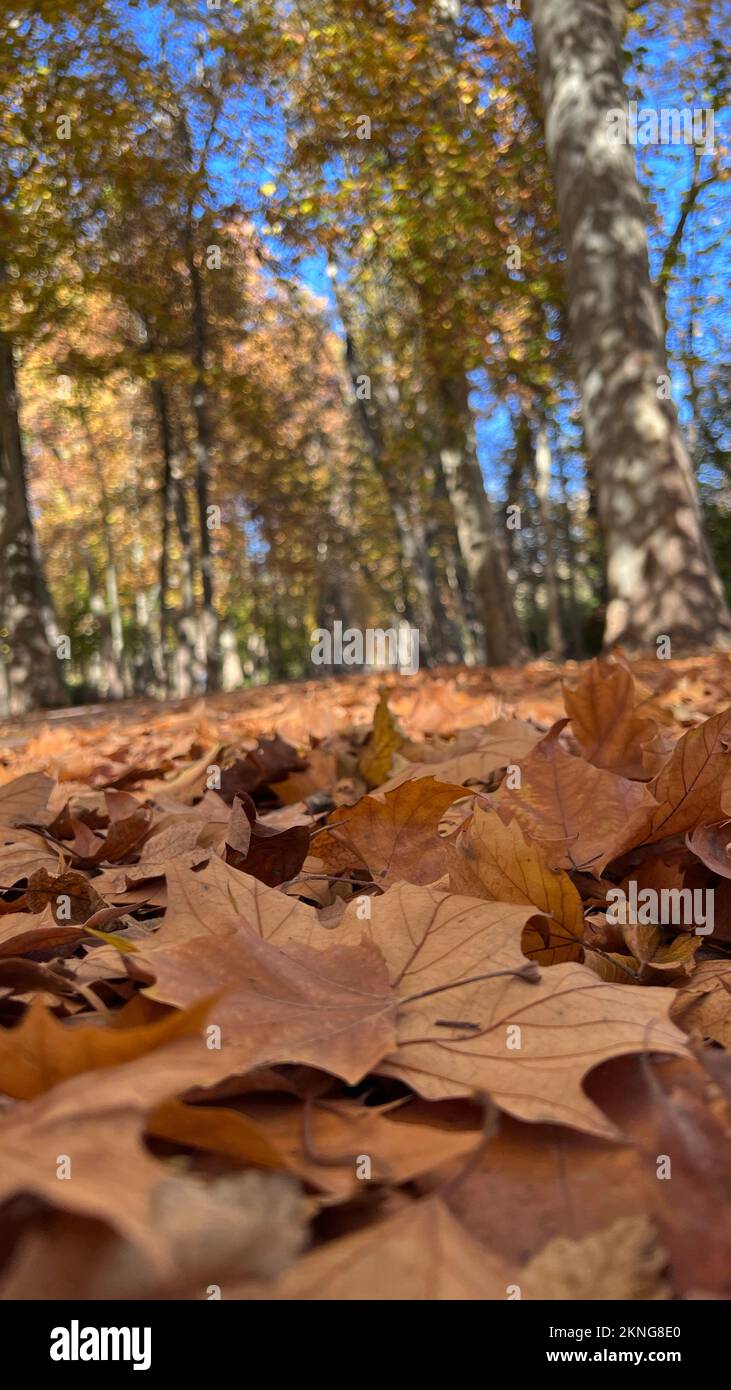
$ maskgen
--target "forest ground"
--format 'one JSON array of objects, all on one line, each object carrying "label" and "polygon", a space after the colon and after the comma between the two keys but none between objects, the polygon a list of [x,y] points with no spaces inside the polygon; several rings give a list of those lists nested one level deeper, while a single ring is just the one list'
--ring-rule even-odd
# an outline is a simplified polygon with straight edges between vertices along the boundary
[{"label": "forest ground", "polygon": [[[727,1198],[731,1033],[730,656],[606,662],[320,679],[165,705],[143,702],[34,714],[0,730],[0,1201],[17,1199],[12,1238],[0,1261],[0,1298],[126,1298],[253,1299],[693,1300],[731,1297],[731,1218]],[[658,902],[666,892],[692,898],[693,916],[637,915],[637,890]],[[626,902],[623,917],[608,910],[617,893]]]},{"label": "forest ground", "polygon": [[[0,722],[0,779],[30,770],[54,771],[55,760],[75,746],[88,747],[91,739],[115,738],[118,732],[133,740],[137,734],[199,728],[229,741],[232,734],[243,738],[276,733],[302,746],[349,728],[365,732],[370,728],[381,688],[389,690],[389,705],[408,737],[452,736],[459,730],[503,716],[520,718],[543,730],[565,714],[561,684],[574,685],[589,662],[537,660],[521,667],[482,668],[453,666],[422,670],[415,676],[400,676],[382,672],[268,684],[230,693],[177,701],[129,700],[36,712]],[[627,662],[637,680],[652,691],[658,702],[679,725],[689,726],[731,704],[731,658],[726,652],[671,660],[638,657]]]}]

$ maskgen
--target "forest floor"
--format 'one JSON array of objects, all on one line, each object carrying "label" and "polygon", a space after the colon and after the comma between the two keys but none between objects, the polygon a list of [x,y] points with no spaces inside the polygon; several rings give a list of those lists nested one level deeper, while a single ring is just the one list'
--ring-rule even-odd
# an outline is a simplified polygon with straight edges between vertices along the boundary
[{"label": "forest floor", "polygon": [[167,1298],[318,1299],[651,1299],[731,1296],[731,1226],[726,1191],[731,1155],[731,833],[731,657],[601,662],[317,679],[162,705],[147,700],[50,712],[0,725],[0,1201],[12,1215],[0,1251],[0,1298]]}]

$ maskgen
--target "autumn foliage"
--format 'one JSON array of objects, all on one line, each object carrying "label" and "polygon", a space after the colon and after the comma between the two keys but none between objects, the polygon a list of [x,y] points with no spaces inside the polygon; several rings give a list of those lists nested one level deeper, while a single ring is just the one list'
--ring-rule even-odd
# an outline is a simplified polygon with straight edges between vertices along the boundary
[{"label": "autumn foliage", "polygon": [[[118,716],[61,717],[2,732],[0,803],[0,1195],[4,1236],[0,1288],[3,1297],[208,1298],[216,1287],[226,1299],[653,1299],[728,1296],[730,1229],[722,1196],[729,1169],[727,1048],[731,1039],[731,780],[728,658],[628,664],[621,655],[585,666],[387,678],[380,692],[369,678],[281,687],[165,708],[125,705]],[[711,933],[694,916],[672,923],[630,906],[666,889],[714,902]],[[623,915],[609,910],[621,888],[628,903]]]}]

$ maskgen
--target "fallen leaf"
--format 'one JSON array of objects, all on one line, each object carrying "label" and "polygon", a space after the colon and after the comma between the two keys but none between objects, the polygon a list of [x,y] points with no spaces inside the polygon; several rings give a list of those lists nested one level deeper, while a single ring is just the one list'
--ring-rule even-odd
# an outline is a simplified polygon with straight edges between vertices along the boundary
[{"label": "fallen leaf", "polygon": [[537,841],[527,842],[516,819],[505,824],[496,811],[477,807],[460,834],[447,846],[450,888],[454,892],[504,902],[531,904],[551,920],[550,932],[547,941],[537,932],[524,945],[526,954],[544,964],[581,958],[581,942],[584,930],[583,910],[580,896],[566,873],[550,867]]},{"label": "fallen leaf", "polygon": [[697,1033],[704,1037],[710,1038],[727,1048],[731,1048],[731,961],[703,961],[697,967],[692,977],[676,994],[671,1010],[671,1018],[688,1033]]},{"label": "fallen leaf", "polygon": [[228,1296],[294,1301],[422,1301],[506,1299],[511,1273],[500,1260],[481,1249],[437,1197],[410,1204],[402,1212],[363,1231],[329,1243],[307,1256],[275,1285],[247,1291],[244,1287]]},{"label": "fallen leaf", "polygon": [[631,779],[649,780],[651,773],[647,768],[645,749],[657,732],[657,724],[637,711],[638,695],[631,672],[623,665],[595,659],[584,668],[578,685],[572,690],[564,685],[564,703],[583,756],[593,765]]},{"label": "fallen leaf", "polygon": [[331,945],[327,952],[294,943],[283,948],[266,941],[250,930],[239,930],[229,935],[192,938],[155,951],[148,956],[156,981],[147,991],[149,997],[181,1007],[190,1007],[204,995],[220,994],[209,1021],[221,1029],[221,1045],[231,1074],[278,1062],[298,1062],[326,1069],[353,1085],[389,1051],[395,1040],[394,1022],[395,1000],[390,990],[384,959],[371,940],[358,945]]},{"label": "fallen leaf", "polygon": [[[447,870],[444,841],[437,834],[438,824],[452,803],[466,794],[463,787],[444,784],[431,777],[407,782],[382,797],[368,794],[338,819],[333,836],[347,847],[352,846],[358,858],[366,863],[375,881],[384,887],[403,879],[419,884],[433,882]],[[319,836],[312,843],[312,853],[318,855]]]},{"label": "fallen leaf", "polygon": [[509,787],[504,782],[489,803],[510,818],[515,818],[526,834],[539,843],[550,867],[568,869],[591,869],[598,874],[626,846],[639,843],[654,800],[644,785],[598,768],[564,751],[557,742],[563,720],[532,751],[521,766],[521,784]]},{"label": "fallen leaf", "polygon": [[210,996],[185,1012],[176,1012],[158,1022],[136,1028],[116,1029],[108,1026],[99,1028],[92,1023],[72,1027],[64,1026],[38,1001],[33,1002],[18,1027],[0,1033],[0,1090],[17,1099],[32,1099],[63,1081],[80,1073],[119,1065],[162,1046],[175,1038],[191,1034],[200,1035],[205,1017],[211,1006]]}]

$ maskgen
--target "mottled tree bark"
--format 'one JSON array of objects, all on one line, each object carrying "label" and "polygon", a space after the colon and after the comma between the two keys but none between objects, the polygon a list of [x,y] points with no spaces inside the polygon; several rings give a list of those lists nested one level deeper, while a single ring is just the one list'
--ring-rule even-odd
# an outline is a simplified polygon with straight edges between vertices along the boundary
[{"label": "mottled tree bark", "polygon": [[529,0],[545,114],[546,139],[566,256],[571,337],[582,399],[585,436],[591,458],[606,554],[609,596],[604,644],[619,642],[629,650],[653,647],[659,635],[669,635],[678,649],[693,650],[731,642],[731,617],[702,532],[694,476],[672,401],[663,397],[667,376],[663,324],[649,275],[645,206],[636,175],[633,147],[613,140],[609,112],[627,111],[614,9],[608,0]]},{"label": "mottled tree bark", "polygon": [[195,374],[192,396],[192,406],[195,423],[196,498],[199,524],[200,563],[202,587],[202,620],[205,645],[206,675],[206,688],[208,692],[219,690],[221,682],[221,656],[219,642],[219,622],[214,600],[213,554],[211,540],[209,505],[209,484],[211,472],[212,432],[206,375],[207,323],[200,272],[196,262],[192,239],[187,242],[188,266],[192,296],[192,357]]},{"label": "mottled tree bark", "polygon": [[[163,464],[163,478],[161,492],[162,527],[159,571],[161,648],[168,689],[179,698],[187,697],[195,687],[195,623],[194,558],[186,502],[174,449],[167,393],[161,379],[152,381],[152,396],[157,418]],[[171,662],[168,641],[173,615],[167,603],[170,574],[170,513],[172,507],[180,542],[181,558],[180,575],[181,605]]]},{"label": "mottled tree bark", "polygon": [[476,599],[476,608],[483,623],[487,661],[494,665],[517,664],[527,659],[527,651],[515,610],[513,594],[507,571],[507,553],[505,539],[496,523],[490,500],[487,494],[477,453],[474,426],[469,401],[469,386],[465,374],[437,381],[442,433],[440,454],[447,490],[452,504],[461,552]]},{"label": "mottled tree bark", "polygon": [[560,660],[566,654],[562,625],[559,583],[556,570],[556,538],[550,494],[552,466],[552,456],[547,432],[543,424],[539,424],[535,437],[534,452],[536,497],[538,502],[544,546],[544,579],[546,595],[547,617],[549,647],[552,655]]},{"label": "mottled tree bark", "polygon": [[114,538],[109,517],[110,506],[102,464],[95,446],[85,406],[81,403],[78,407],[78,414],[92,467],[97,481],[106,559],[105,571],[106,611],[108,617],[110,638],[105,682],[107,698],[120,699],[130,692],[125,656],[123,623],[120,605]]},{"label": "mottled tree bark", "polygon": [[[363,380],[367,374],[358,356],[350,310],[343,291],[336,286],[338,306],[345,330],[346,360],[363,437],[375,470],[382,481],[389,505],[398,547],[400,596],[402,604],[402,615],[409,624],[418,628],[421,635],[423,655],[437,662],[461,656],[459,637],[444,608],[440,592],[436,567],[429,552],[426,527],[415,499],[407,497],[387,458],[386,441],[378,403],[363,394]],[[411,585],[416,593],[416,602],[412,600]]]},{"label": "mottled tree bark", "polygon": [[0,657],[5,668],[5,686],[8,712],[18,714],[37,707],[50,707],[65,704],[67,699],[61,673],[61,665],[51,641],[53,621],[52,607],[36,548],[28,501],[22,439],[19,425],[12,343],[5,334],[0,334]]}]

